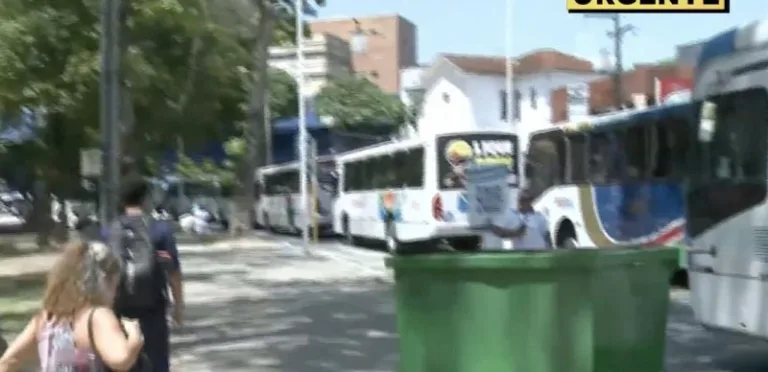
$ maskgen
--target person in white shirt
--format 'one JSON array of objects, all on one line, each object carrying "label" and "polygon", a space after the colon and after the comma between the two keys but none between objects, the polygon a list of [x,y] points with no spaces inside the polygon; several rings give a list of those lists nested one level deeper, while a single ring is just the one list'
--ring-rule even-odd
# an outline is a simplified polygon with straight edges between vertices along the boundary
[{"label": "person in white shirt", "polygon": [[518,209],[511,211],[502,218],[488,222],[488,230],[495,235],[503,239],[512,239],[514,249],[535,250],[541,250],[550,249],[553,247],[548,227],[549,226],[547,218],[541,213],[534,210],[532,206],[533,196],[527,191],[520,191],[518,198]]}]

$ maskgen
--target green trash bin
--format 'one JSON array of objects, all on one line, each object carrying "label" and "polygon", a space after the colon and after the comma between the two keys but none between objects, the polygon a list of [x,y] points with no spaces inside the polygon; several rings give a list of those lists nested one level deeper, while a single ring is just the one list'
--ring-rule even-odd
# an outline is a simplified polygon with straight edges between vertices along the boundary
[{"label": "green trash bin", "polygon": [[677,250],[673,248],[610,249],[534,252],[516,251],[467,254],[438,254],[414,256],[395,256],[387,259],[387,266],[394,268],[401,372],[658,372],[663,370],[670,276],[677,266]]}]

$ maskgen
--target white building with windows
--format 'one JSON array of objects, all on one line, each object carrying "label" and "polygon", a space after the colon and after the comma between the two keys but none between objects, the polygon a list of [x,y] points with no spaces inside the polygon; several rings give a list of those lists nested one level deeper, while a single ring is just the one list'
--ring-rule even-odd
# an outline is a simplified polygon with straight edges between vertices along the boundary
[{"label": "white building with windows", "polygon": [[[444,54],[439,56],[432,65],[421,73],[421,87],[424,91],[421,113],[417,126],[420,135],[482,129],[501,130],[516,129],[521,136],[530,131],[551,126],[552,109],[550,103],[552,91],[565,85],[587,82],[602,76],[594,69],[590,61],[553,50],[539,50],[514,59],[513,80],[514,94],[513,107],[507,107],[506,84],[506,61],[504,57],[479,56]],[[510,128],[507,115],[512,115],[514,128]]]},{"label": "white building with windows", "polygon": [[[315,34],[310,38],[306,39],[304,43],[304,70],[305,94],[310,97],[316,95],[326,82],[335,78],[347,76],[353,73],[351,66],[351,56],[349,44],[340,38],[327,34]],[[272,67],[282,69],[296,78],[298,69],[296,46],[274,46],[269,49],[270,56],[268,64]]]}]

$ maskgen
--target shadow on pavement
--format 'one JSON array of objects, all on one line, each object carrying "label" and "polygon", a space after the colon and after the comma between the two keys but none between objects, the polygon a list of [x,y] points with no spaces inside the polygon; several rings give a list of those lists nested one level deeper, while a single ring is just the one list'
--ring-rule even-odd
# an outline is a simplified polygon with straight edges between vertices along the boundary
[{"label": "shadow on pavement", "polygon": [[203,364],[210,370],[243,371],[284,371],[288,372],[395,371],[397,362],[395,324],[391,287],[383,284],[373,284],[369,280],[317,284],[302,282],[281,285],[255,281],[248,283],[263,291],[262,295],[231,299],[224,302],[199,305],[189,305],[186,317],[192,321],[174,334],[174,353],[193,356],[196,365]]},{"label": "shadow on pavement", "polygon": [[667,329],[666,372],[687,372],[691,371],[714,372],[763,372],[768,370],[768,343],[757,342],[753,339],[738,335],[719,332],[707,332],[695,320],[691,308],[687,305],[672,301]]}]

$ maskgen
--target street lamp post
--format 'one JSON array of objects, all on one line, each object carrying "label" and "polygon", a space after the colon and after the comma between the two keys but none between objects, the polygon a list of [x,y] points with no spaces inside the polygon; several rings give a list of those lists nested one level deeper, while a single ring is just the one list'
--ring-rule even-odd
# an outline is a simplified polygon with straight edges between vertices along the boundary
[{"label": "street lamp post", "polygon": [[513,81],[514,75],[513,71],[514,63],[512,52],[513,7],[513,0],[506,0],[505,13],[505,48],[506,52],[505,61],[506,62],[505,69],[506,97],[506,103],[507,111],[506,116],[509,130],[512,130],[514,126],[514,119],[515,113],[512,112],[517,109],[514,106],[515,98],[514,85]]},{"label": "street lamp post", "polygon": [[300,184],[301,202],[302,210],[307,218],[302,221],[302,235],[305,251],[308,252],[310,241],[310,237],[308,225],[310,214],[314,212],[309,203],[308,192],[308,174],[307,170],[308,162],[308,138],[306,118],[305,85],[305,75],[304,71],[305,65],[304,56],[304,0],[295,0],[296,40],[296,54],[297,65],[296,72],[298,103],[298,138],[300,173]]},{"label": "street lamp post", "polygon": [[102,35],[100,39],[101,66],[100,87],[100,127],[102,147],[102,174],[100,192],[100,221],[103,226],[107,226],[117,217],[118,192],[120,177],[120,140],[121,136],[120,123],[121,90],[120,71],[120,40],[122,0],[104,0],[102,6],[102,14],[101,23]]},{"label": "street lamp post", "polygon": [[630,24],[623,25],[621,21],[621,16],[616,12],[611,14],[590,14],[585,17],[592,18],[610,20],[613,25],[613,29],[606,34],[614,41],[614,72],[613,76],[614,80],[614,97],[616,109],[621,110],[623,106],[623,86],[622,82],[623,66],[623,53],[622,49],[623,45],[624,35],[637,30],[634,26]]}]

